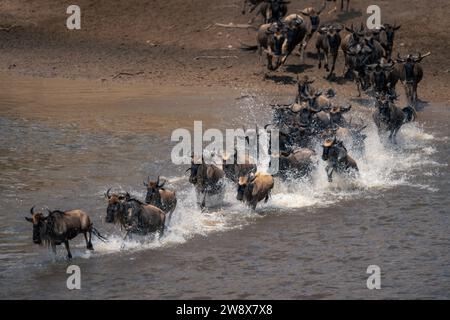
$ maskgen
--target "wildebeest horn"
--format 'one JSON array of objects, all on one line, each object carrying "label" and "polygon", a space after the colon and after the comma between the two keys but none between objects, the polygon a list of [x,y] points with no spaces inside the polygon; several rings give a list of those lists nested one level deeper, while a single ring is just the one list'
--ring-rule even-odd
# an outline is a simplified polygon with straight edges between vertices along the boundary
[{"label": "wildebeest horn", "polygon": [[34,210],[35,206],[32,206],[30,210],[30,214],[33,215],[34,214]]},{"label": "wildebeest horn", "polygon": [[106,198],[110,199],[111,197],[109,193],[111,189],[110,187],[105,194]]},{"label": "wildebeest horn", "polygon": [[159,174],[157,178],[156,184],[157,188],[159,185],[160,178]]}]

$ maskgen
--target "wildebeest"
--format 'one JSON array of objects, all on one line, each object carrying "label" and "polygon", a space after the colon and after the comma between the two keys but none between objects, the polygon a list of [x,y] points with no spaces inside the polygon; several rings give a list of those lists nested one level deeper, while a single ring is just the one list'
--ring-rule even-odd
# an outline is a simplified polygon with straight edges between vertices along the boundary
[{"label": "wildebeest", "polygon": [[371,86],[374,93],[384,94],[385,93],[395,93],[395,85],[398,80],[395,79],[393,73],[393,63],[385,63],[382,61],[375,64],[367,65],[368,74],[368,78]]},{"label": "wildebeest", "polygon": [[[191,163],[191,167],[185,170],[190,172],[189,182],[194,185],[197,193],[197,199],[201,208],[204,209],[206,206],[206,202],[207,196],[217,196],[221,199],[223,197],[224,187],[224,183],[223,179],[225,175],[224,171],[216,165],[212,164],[207,164],[202,157],[202,161],[195,161],[193,156]],[[199,201],[199,197],[201,197],[201,201]]]},{"label": "wildebeest", "polygon": [[309,18],[309,22],[307,26],[307,31],[308,31],[303,45],[302,52],[306,51],[308,44],[311,39],[316,31],[318,30],[320,23],[320,15],[324,8],[325,9],[326,4],[324,3],[322,7],[320,9],[316,10],[312,7],[307,7],[299,12]]},{"label": "wildebeest", "polygon": [[291,54],[298,44],[301,57],[304,46],[304,41],[308,32],[306,25],[303,19],[299,15],[295,14],[290,14],[284,18],[282,22],[285,27],[285,41],[283,45],[282,54],[283,54],[282,63],[284,63],[289,55]]},{"label": "wildebeest", "polygon": [[396,24],[392,25],[386,23],[381,26],[381,27],[378,34],[377,39],[383,47],[385,50],[387,59],[391,58],[393,46],[394,42],[395,32],[400,29],[401,25],[397,26]]},{"label": "wildebeest", "polygon": [[381,58],[386,58],[386,54],[385,50],[378,40],[377,41],[375,36],[373,30],[367,30],[364,32],[364,36],[362,39],[362,45],[364,45],[368,46],[371,50],[370,55],[368,61],[369,64],[373,64],[379,62]]},{"label": "wildebeest", "polygon": [[[307,148],[296,147],[289,152],[281,152],[278,157],[279,165],[279,173],[283,178],[292,177],[296,178],[301,177],[307,176],[311,172],[314,167],[314,158],[316,154],[314,150]],[[272,157],[276,157],[278,155],[272,155]]]},{"label": "wildebeest", "polygon": [[[269,23],[276,22],[282,19],[287,13],[287,5],[291,1],[277,0],[265,0],[263,4],[260,5],[256,16],[261,15],[263,18],[263,24]],[[254,20],[252,19],[251,23]]]},{"label": "wildebeest", "polygon": [[268,70],[272,71],[278,69],[282,62],[282,53],[283,45],[286,39],[286,35],[283,29],[285,27],[280,23],[276,23],[272,24],[265,24],[261,26],[258,32],[257,39],[257,43],[258,51],[261,58],[263,50],[266,54],[267,60],[267,66]]},{"label": "wildebeest", "polygon": [[419,52],[416,56],[408,54],[405,58],[401,58],[399,53],[397,59],[397,63],[395,67],[398,73],[400,80],[404,86],[407,99],[409,105],[415,108],[417,104],[418,99],[418,95],[417,90],[419,84],[423,77],[423,70],[419,63],[423,60],[422,59],[432,54],[429,52],[423,55]]},{"label": "wildebeest", "polygon": [[417,116],[415,111],[413,107],[408,106],[402,109],[396,106],[394,102],[395,97],[393,97],[387,94],[377,95],[377,109],[373,115],[373,119],[379,130],[380,131],[385,130],[390,132],[389,138],[392,142],[396,143],[396,136],[402,125],[407,122],[415,120]]},{"label": "wildebeest", "polygon": [[304,95],[304,94],[300,96],[300,101],[302,101],[307,102],[308,106],[314,109],[319,111],[323,109],[327,109],[331,107],[331,103],[330,99],[323,94],[322,91],[313,90],[309,90],[311,91],[306,95]]},{"label": "wildebeest", "polygon": [[347,51],[346,58],[346,64],[348,68],[348,72],[351,74],[356,84],[358,92],[358,96],[361,96],[361,89],[365,91],[369,85],[369,79],[367,71],[367,66],[369,63],[372,49],[365,45],[358,44]]},{"label": "wildebeest", "polygon": [[[319,29],[319,35],[316,41],[316,47],[318,55],[319,61],[318,67],[321,68],[322,61],[322,57],[321,53],[323,50],[325,61],[324,67],[328,73],[327,78],[331,77],[334,71],[339,49],[341,42],[340,31],[343,29],[339,26],[326,26]],[[332,65],[330,70],[329,68],[328,55],[331,54],[332,59]]]},{"label": "wildebeest", "polygon": [[236,183],[238,182],[239,177],[245,175],[252,170],[256,170],[256,166],[255,162],[249,155],[245,155],[242,159],[239,158],[237,150],[235,150],[233,155],[233,159],[232,163],[227,163],[232,155],[228,154],[224,154],[222,157],[223,161],[223,170],[227,178]]},{"label": "wildebeest", "polygon": [[327,162],[326,171],[329,182],[332,182],[332,175],[334,171],[340,173],[344,173],[350,176],[355,176],[358,171],[358,167],[355,160],[348,154],[347,150],[343,144],[342,141],[338,141],[336,138],[332,139],[329,138],[324,141],[323,146],[323,150],[322,159]]},{"label": "wildebeest", "polygon": [[146,193],[145,203],[153,205],[164,211],[167,215],[168,213],[170,218],[172,212],[175,210],[177,202],[175,191],[163,188],[167,180],[160,182],[160,176],[158,176],[156,181],[151,181],[149,176],[146,182],[142,182],[147,189],[147,195]]},{"label": "wildebeest", "polygon": [[264,199],[265,202],[267,202],[270,196],[271,190],[273,189],[274,183],[273,177],[269,173],[258,172],[254,173],[252,172],[240,177],[238,183],[237,195],[236,200],[243,201],[247,204],[254,210],[255,210],[258,203],[259,202]]},{"label": "wildebeest", "polygon": [[298,74],[297,76],[297,94],[295,102],[298,103],[301,101],[301,96],[308,96],[311,90],[311,84],[314,83],[315,80],[310,80],[308,76],[306,75],[305,75],[301,78],[298,77]]},{"label": "wildebeest", "polygon": [[165,212],[155,206],[148,204],[146,204],[136,199],[132,198],[129,194],[121,195],[115,193],[111,194],[109,188],[105,195],[108,201],[107,214],[105,218],[105,223],[119,223],[127,232],[127,234],[132,233],[143,235],[159,231],[161,237],[164,233],[166,217],[167,216]]},{"label": "wildebeest", "polygon": [[64,243],[67,251],[67,256],[70,260],[72,257],[69,246],[69,240],[71,240],[81,233],[85,236],[87,250],[94,250],[91,240],[93,234],[102,240],[106,240],[94,227],[88,215],[83,210],[73,210],[62,212],[64,211],[56,210],[52,211],[48,210],[48,215],[46,216],[41,212],[34,212],[34,206],[30,210],[31,218],[25,216],[25,219],[33,224],[33,243],[40,244],[44,243],[51,246],[54,253],[56,253],[56,246]]},{"label": "wildebeest", "polygon": [[330,113],[330,121],[331,125],[337,125],[342,127],[346,127],[347,123],[343,115],[345,113],[350,111],[351,109],[351,105],[347,105],[349,106],[336,106],[332,107],[329,113]]},{"label": "wildebeest", "polygon": [[351,27],[345,27],[345,30],[349,32],[342,40],[341,43],[341,48],[344,54],[344,59],[345,65],[343,73],[344,76],[346,76],[350,68],[348,64],[347,53],[354,47],[360,43],[362,38],[364,35],[364,28],[362,24],[360,28],[361,29],[355,30],[352,23]]}]

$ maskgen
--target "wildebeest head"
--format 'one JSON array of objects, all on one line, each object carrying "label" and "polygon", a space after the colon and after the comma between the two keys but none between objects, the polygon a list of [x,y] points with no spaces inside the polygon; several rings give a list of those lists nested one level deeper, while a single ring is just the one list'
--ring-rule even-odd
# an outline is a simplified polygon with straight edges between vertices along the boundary
[{"label": "wildebeest head", "polygon": [[364,29],[362,25],[359,30],[355,30],[352,23],[351,27],[345,27],[346,31],[350,32],[352,36],[351,35],[352,44],[354,44],[359,43],[361,39],[364,35]]},{"label": "wildebeest head", "polygon": [[318,101],[316,100],[322,95],[322,91],[318,91],[314,93],[308,93],[307,95],[303,95],[301,96],[302,100],[306,102],[309,107],[313,109],[317,109],[318,105]]},{"label": "wildebeest head", "polygon": [[334,147],[337,142],[336,137],[332,138],[329,138],[324,141],[323,146],[323,151],[322,158],[324,161],[328,161],[330,158],[330,150]]},{"label": "wildebeest head", "polygon": [[320,22],[320,15],[322,11],[325,7],[325,3],[324,2],[324,6],[320,9],[316,11],[313,7],[304,8],[306,9],[299,11],[304,15],[310,18],[311,27],[312,31],[316,31],[318,29]]},{"label": "wildebeest head", "polygon": [[390,108],[392,101],[396,98],[395,96],[391,96],[387,94],[376,94],[376,104],[379,111],[381,115],[385,117],[389,117]]},{"label": "wildebeest head", "polygon": [[34,212],[34,205],[30,210],[30,212],[31,218],[27,217],[25,217],[26,221],[31,222],[33,225],[33,242],[37,244],[42,244],[42,240],[41,233],[43,227],[46,220],[47,219],[42,212]]},{"label": "wildebeest head", "polygon": [[342,122],[343,118],[343,113],[347,112],[351,109],[351,105],[350,105],[346,107],[336,106],[332,107],[330,111],[330,121],[334,124],[339,124]]},{"label": "wildebeest head", "polygon": [[287,30],[281,21],[272,24],[271,28],[268,28],[266,32],[272,44],[271,47],[271,51],[266,51],[266,53],[270,55],[271,63],[270,61],[269,69],[274,70],[278,69],[281,65],[283,60],[283,54],[285,54],[283,51],[283,45],[285,42],[287,35]]},{"label": "wildebeest head", "polygon": [[298,93],[300,97],[303,95],[308,95],[310,90],[311,84],[314,83],[314,80],[310,80],[308,76],[306,75],[304,76],[300,79],[297,74],[297,79]]},{"label": "wildebeest head", "polygon": [[[198,180],[197,175],[198,175],[198,171],[200,167],[201,163],[198,163],[198,161],[195,161],[194,156],[192,156],[191,161],[191,167],[186,170],[186,172],[190,171],[189,182],[193,184],[197,184]],[[202,161],[203,163],[203,158]]]},{"label": "wildebeest head", "polygon": [[165,180],[161,181],[160,182],[160,177],[159,175],[156,181],[151,181],[149,176],[146,183],[144,180],[143,184],[147,187],[147,192],[145,200],[146,203],[150,203],[152,199],[154,196],[159,194],[159,190],[164,190],[163,188],[166,182]]},{"label": "wildebeest head", "polygon": [[327,27],[326,32],[331,53],[335,53],[338,51],[341,40],[340,35],[341,29],[342,31],[342,26],[338,25],[331,25]]},{"label": "wildebeest head", "polygon": [[108,189],[105,195],[108,201],[107,214],[105,218],[105,222],[108,223],[114,223],[119,220],[124,213],[123,214],[124,203],[126,200],[130,198],[130,196],[127,192],[124,196],[124,194],[115,194],[117,193],[110,194],[110,189]]},{"label": "wildebeest head", "polygon": [[401,28],[400,24],[398,27],[395,23],[393,26],[389,24],[385,23],[387,24],[383,24],[382,28],[383,29],[386,35],[386,43],[390,46],[392,47],[394,41],[395,31],[396,31]]},{"label": "wildebeest head", "polygon": [[253,188],[254,183],[255,175],[253,171],[252,171],[247,174],[247,175],[239,177],[238,184],[237,194],[236,198],[238,201],[242,201],[244,199],[244,195],[246,191],[247,191],[251,192]]}]

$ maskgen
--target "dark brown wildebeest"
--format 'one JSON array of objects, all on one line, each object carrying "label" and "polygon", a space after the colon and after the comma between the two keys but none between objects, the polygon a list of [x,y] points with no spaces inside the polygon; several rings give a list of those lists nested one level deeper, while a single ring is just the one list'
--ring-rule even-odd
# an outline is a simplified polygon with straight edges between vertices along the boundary
[{"label": "dark brown wildebeest", "polygon": [[395,91],[395,86],[398,80],[398,77],[395,77],[393,63],[386,63],[383,60],[378,63],[365,66],[367,67],[369,83],[372,88],[373,92],[381,94],[388,93],[393,94]]},{"label": "dark brown wildebeest", "polygon": [[124,195],[114,194],[116,193],[110,194],[110,188],[105,195],[108,201],[107,214],[105,218],[105,223],[118,223],[127,230],[127,234],[125,237],[132,233],[143,235],[159,231],[161,236],[163,235],[165,227],[166,215],[162,210],[152,205],[143,203],[140,201],[131,197],[128,193]]},{"label": "dark brown wildebeest", "polygon": [[423,60],[422,59],[432,54],[429,52],[423,55],[419,52],[417,56],[412,55],[408,55],[402,59],[398,53],[397,62],[398,64],[395,65],[400,80],[404,86],[407,99],[408,99],[408,104],[416,109],[418,99],[418,95],[417,90],[419,84],[423,77],[423,70],[419,63]]},{"label": "dark brown wildebeest", "polygon": [[263,51],[266,53],[267,61],[267,70],[273,71],[277,69],[281,66],[282,62],[282,53],[283,45],[286,39],[286,35],[283,29],[285,27],[280,23],[276,23],[272,24],[265,24],[261,26],[258,32],[257,39],[258,47],[258,51],[261,58]]},{"label": "dark brown wildebeest", "polygon": [[387,59],[391,59],[395,35],[395,32],[400,29],[401,25],[397,26],[396,24],[392,25],[385,23],[380,29],[378,34],[377,39],[383,47],[385,50]]},{"label": "dark brown wildebeest", "polygon": [[265,0],[264,3],[259,6],[259,9],[256,15],[250,22],[251,24],[255,18],[260,14],[263,18],[263,22],[264,24],[276,22],[282,19],[287,13],[287,5],[291,1],[277,0]]},{"label": "dark brown wildebeest", "polygon": [[[222,169],[217,166],[213,164],[206,164],[202,157],[201,161],[196,161],[192,156],[191,167],[185,170],[190,172],[189,182],[195,186],[198,201],[201,209],[204,209],[206,206],[206,200],[207,196],[217,196],[221,199],[223,198],[224,190],[224,181],[225,173]],[[202,199],[200,203],[199,200],[200,196]]]},{"label": "dark brown wildebeest", "polygon": [[307,105],[313,109],[320,111],[320,110],[327,109],[331,108],[332,104],[330,99],[323,94],[322,91],[316,90],[310,90],[310,92],[306,95],[301,95],[300,98],[301,101],[306,103]]},{"label": "dark brown wildebeest", "polygon": [[402,109],[396,106],[394,102],[395,97],[385,94],[381,95],[377,95],[377,109],[373,115],[373,119],[379,130],[380,131],[390,131],[389,139],[396,144],[396,136],[398,132],[403,124],[411,121],[415,121],[417,115],[414,108],[408,106]]},{"label": "dark brown wildebeest", "polygon": [[238,153],[236,149],[235,149],[232,163],[228,163],[231,156],[230,154],[225,154],[222,156],[223,162],[223,170],[227,178],[236,183],[238,182],[239,177],[245,175],[251,171],[256,171],[256,162],[247,154],[243,157],[238,157]]},{"label": "dark brown wildebeest", "polygon": [[339,141],[335,138],[333,139],[326,139],[323,144],[323,150],[322,159],[327,162],[326,171],[329,182],[332,182],[332,177],[333,171],[340,173],[344,173],[352,177],[355,177],[358,171],[358,167],[355,160],[348,154],[347,150],[341,141]]},{"label": "dark brown wildebeest", "polygon": [[357,30],[354,29],[353,25],[352,23],[351,27],[345,27],[345,30],[349,32],[342,40],[341,43],[341,48],[343,52],[345,65],[343,73],[344,76],[347,76],[347,74],[350,70],[350,66],[348,64],[347,53],[354,47],[360,43],[364,35],[364,27],[361,23],[361,27]]},{"label": "dark brown wildebeest", "polygon": [[299,53],[301,57],[303,55],[302,51],[304,47],[304,41],[306,37],[308,32],[306,24],[302,18],[302,17],[296,14],[290,14],[283,19],[282,22],[284,26],[285,38],[286,38],[282,49],[282,55],[283,55],[281,63],[283,64],[291,53],[293,52],[297,45],[299,45]]},{"label": "dark brown wildebeest", "polygon": [[156,181],[151,181],[149,176],[146,183],[144,180],[143,184],[147,187],[147,192],[145,200],[145,203],[153,205],[164,211],[167,214],[169,214],[169,220],[171,216],[171,213],[175,210],[177,202],[175,191],[166,189],[164,187],[166,180],[160,182],[160,177],[159,175]]},{"label": "dark brown wildebeest", "polygon": [[298,15],[291,15],[287,17],[286,22],[280,21],[270,24],[263,24],[259,29],[257,35],[257,46],[251,45],[241,44],[241,50],[252,51],[257,49],[260,57],[264,51],[266,53],[267,61],[267,69],[273,71],[277,70],[286,60],[298,44],[300,44],[306,33],[306,30],[301,19]]},{"label": "dark brown wildebeest", "polygon": [[316,80],[310,80],[308,76],[306,75],[305,75],[301,78],[298,77],[298,74],[297,77],[297,96],[295,101],[296,103],[300,103],[301,101],[301,97],[304,96],[308,96],[311,91],[312,91],[312,87],[311,85]]},{"label": "dark brown wildebeest", "polygon": [[255,173],[251,172],[244,176],[239,177],[237,193],[237,200],[242,201],[249,205],[254,211],[259,201],[263,200],[267,202],[270,196],[271,190],[273,189],[274,183],[273,177],[269,173],[257,172]]},{"label": "dark brown wildebeest", "polygon": [[369,63],[372,51],[373,50],[366,45],[357,44],[357,45],[351,48],[347,52],[346,57],[347,73],[350,73],[352,78],[355,82],[357,87],[359,98],[361,95],[361,90],[367,90],[369,86],[369,77],[367,71],[367,66]]},{"label": "dark brown wildebeest", "polygon": [[309,22],[307,26],[307,33],[302,49],[301,53],[303,59],[303,55],[306,50],[307,47],[309,42],[313,36],[316,31],[318,30],[320,23],[320,15],[325,8],[326,7],[326,3],[324,3],[322,7],[320,9],[316,10],[312,7],[308,7],[300,11],[300,13],[309,18]]},{"label": "dark brown wildebeest", "polygon": [[344,117],[343,114],[350,111],[351,109],[351,105],[349,105],[345,107],[343,106],[336,106],[332,107],[329,113],[330,113],[330,123],[332,126],[335,125],[343,127],[347,127],[347,122]]},{"label": "dark brown wildebeest", "polygon": [[[316,47],[318,55],[319,62],[318,67],[320,70],[322,63],[322,56],[321,52],[323,51],[325,60],[325,66],[326,71],[330,73],[327,75],[327,79],[331,77],[334,71],[337,58],[341,42],[340,31],[343,29],[339,26],[326,26],[320,28],[318,37],[316,41]],[[332,66],[329,70],[328,56],[330,53],[333,60],[332,61]]]},{"label": "dark brown wildebeest", "polygon": [[34,206],[30,210],[31,218],[27,217],[25,219],[33,224],[33,242],[37,244],[41,244],[45,243],[51,247],[54,253],[56,253],[56,246],[64,243],[67,251],[67,256],[70,260],[72,257],[69,246],[69,241],[76,237],[80,233],[84,234],[87,249],[94,250],[91,240],[93,234],[103,241],[107,240],[93,227],[93,225],[88,215],[81,210],[60,211],[56,210],[52,211],[48,210],[49,214],[46,216],[41,212],[34,212]]},{"label": "dark brown wildebeest", "polygon": [[379,41],[377,41],[373,31],[369,29],[364,32],[364,36],[362,39],[362,45],[364,45],[368,46],[371,50],[370,58],[369,58],[368,62],[369,64],[373,64],[379,62],[381,58],[386,58],[386,52],[385,50]]},{"label": "dark brown wildebeest", "polygon": [[[311,172],[314,167],[314,157],[316,154],[314,150],[307,148],[296,147],[289,152],[281,152],[278,158],[279,164],[279,174],[284,178],[292,177],[294,178],[305,177]],[[276,157],[278,155],[272,155],[272,157]]]}]

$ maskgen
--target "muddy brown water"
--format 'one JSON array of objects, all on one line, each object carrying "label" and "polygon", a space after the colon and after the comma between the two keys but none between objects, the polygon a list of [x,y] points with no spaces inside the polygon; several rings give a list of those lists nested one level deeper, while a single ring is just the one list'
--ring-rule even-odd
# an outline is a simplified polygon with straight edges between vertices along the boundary
[{"label": "muddy brown water", "polygon": [[[405,125],[400,132],[398,146],[392,146],[378,136],[366,107],[356,108],[356,113],[368,124],[365,156],[355,156],[362,174],[355,183],[339,179],[331,184],[326,181],[324,164],[320,162],[310,181],[277,182],[271,201],[252,212],[236,202],[234,186],[228,185],[223,208],[202,213],[197,207],[194,192],[183,173],[187,167],[173,165],[170,160],[172,130],[182,127],[192,129],[194,120],[204,120],[204,126],[222,129],[263,124],[270,116],[267,100],[235,99],[248,92],[239,88],[232,90],[205,88],[153,88],[143,84],[113,84],[91,81],[20,78],[1,76],[0,81],[0,261],[0,298],[62,299],[145,298],[157,299],[180,298],[272,298],[276,299],[331,298],[450,298],[450,267],[449,168],[449,108],[439,104],[429,104],[421,111],[419,123]],[[122,241],[123,233],[119,228],[104,223],[106,206],[103,194],[108,187],[128,191],[140,199],[145,195],[142,180],[149,175],[161,174],[169,179],[169,185],[177,190],[179,203],[167,231],[162,239],[138,238]],[[31,227],[24,219],[33,204],[38,208],[83,209],[90,214],[96,227],[109,238],[108,244],[94,240],[95,252],[85,250],[81,236],[71,243],[74,260],[66,261],[64,248],[59,248],[56,258],[45,248],[32,244]],[[81,267],[83,289],[71,291],[66,288],[66,267],[72,263]],[[378,265],[381,269],[381,290],[368,290],[366,285],[368,265]]]}]

